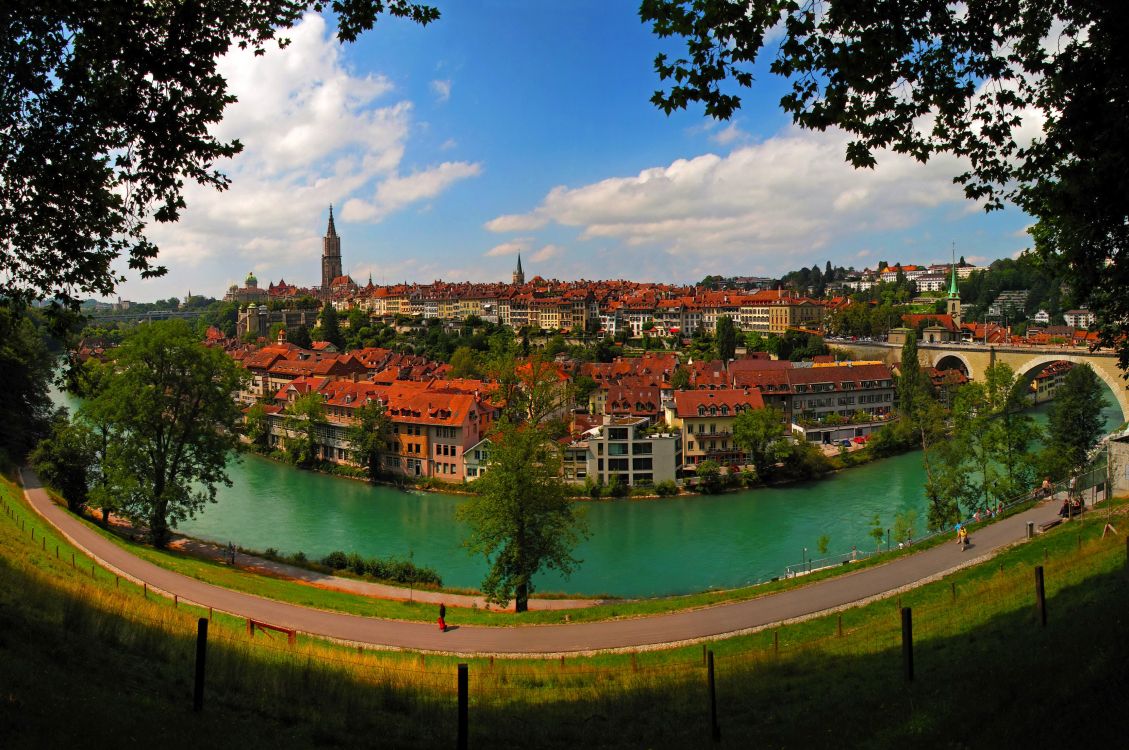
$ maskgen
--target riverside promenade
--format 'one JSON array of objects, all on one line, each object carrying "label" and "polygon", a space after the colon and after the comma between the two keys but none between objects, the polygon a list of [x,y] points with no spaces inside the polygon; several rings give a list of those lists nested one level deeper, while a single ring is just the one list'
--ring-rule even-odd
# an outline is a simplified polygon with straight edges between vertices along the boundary
[{"label": "riverside promenade", "polygon": [[304,607],[218,587],[163,568],[136,557],[94,531],[52,501],[32,470],[22,471],[25,495],[32,508],[69,540],[104,567],[134,581],[195,604],[310,634],[376,647],[472,655],[547,656],[614,650],[638,650],[739,634],[849,606],[934,579],[988,557],[1000,549],[1025,539],[1027,522],[1038,524],[1055,519],[1057,504],[1047,500],[1028,510],[974,530],[971,546],[966,551],[949,542],[882,564],[805,586],[749,600],[672,613],[609,621],[553,625],[492,627],[459,625],[457,611],[449,612],[448,622],[455,628],[443,634],[431,623],[384,620]]}]

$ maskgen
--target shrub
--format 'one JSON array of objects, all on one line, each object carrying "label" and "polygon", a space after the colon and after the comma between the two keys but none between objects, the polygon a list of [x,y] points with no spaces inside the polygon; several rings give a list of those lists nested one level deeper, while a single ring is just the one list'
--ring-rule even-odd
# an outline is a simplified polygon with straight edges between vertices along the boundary
[{"label": "shrub", "polygon": [[660,496],[665,497],[675,496],[679,493],[679,489],[676,483],[672,480],[665,480],[657,483],[654,488],[656,493]]},{"label": "shrub", "polygon": [[334,570],[340,570],[345,569],[350,564],[347,555],[342,551],[333,551],[323,559],[323,563],[328,567]]},{"label": "shrub", "polygon": [[292,561],[297,564],[301,565],[307,563],[308,559],[305,553],[301,551],[297,551],[292,557]]},{"label": "shrub", "polygon": [[264,557],[270,560],[278,560],[279,556],[279,553],[277,549],[272,547],[268,547],[263,554]]},{"label": "shrub", "polygon": [[355,574],[362,575],[369,571],[368,561],[367,561],[355,552],[348,555],[348,566]]}]

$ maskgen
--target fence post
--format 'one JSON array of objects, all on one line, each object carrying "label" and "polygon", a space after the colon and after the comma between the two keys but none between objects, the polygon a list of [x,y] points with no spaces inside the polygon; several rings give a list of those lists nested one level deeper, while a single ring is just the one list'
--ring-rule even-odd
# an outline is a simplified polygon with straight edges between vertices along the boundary
[{"label": "fence post", "polygon": [[840,612],[837,617],[837,637],[842,638],[842,616]]},{"label": "fence post", "polygon": [[468,746],[468,664],[460,663],[457,668],[458,708],[457,720],[458,724],[457,731],[457,750],[466,750]]},{"label": "fence post", "polygon": [[778,657],[779,653],[779,632],[774,630],[773,638],[773,642],[774,656]]},{"label": "fence post", "polygon": [[198,621],[198,630],[196,648],[195,678],[194,687],[193,710],[201,713],[203,706],[204,682],[208,625],[208,620],[201,617]]},{"label": "fence post", "polygon": [[143,597],[147,599],[147,582],[143,582]]},{"label": "fence post", "polygon": [[1043,566],[1036,566],[1035,571],[1035,584],[1037,604],[1041,624],[1044,628],[1047,622],[1044,580],[1044,571]]},{"label": "fence post", "polygon": [[707,656],[707,674],[709,699],[710,707],[711,737],[714,743],[720,742],[721,735],[717,718],[715,682],[714,655],[711,649]]},{"label": "fence post", "polygon": [[909,606],[901,609],[902,639],[902,647],[905,677],[908,682],[912,682],[914,678],[913,651],[912,638],[912,610]]},{"label": "fence post", "polygon": [[631,655],[632,672],[638,672],[637,660],[637,656],[636,652],[632,652]]},{"label": "fence post", "polygon": [[1026,524],[1026,538],[1031,540],[1034,536],[1034,522],[1029,520]]},{"label": "fence post", "polygon": [[953,600],[955,603],[957,596],[955,581],[950,583],[952,601]]}]

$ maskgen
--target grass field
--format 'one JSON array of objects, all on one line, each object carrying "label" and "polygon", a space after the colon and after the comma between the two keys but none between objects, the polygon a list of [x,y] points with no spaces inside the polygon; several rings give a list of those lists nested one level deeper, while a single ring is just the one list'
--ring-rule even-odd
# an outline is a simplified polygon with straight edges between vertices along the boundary
[{"label": "grass field", "polygon": [[[723,746],[904,746],[1004,747],[1119,742],[1125,732],[1129,604],[1124,537],[1101,538],[1102,518],[1072,523],[983,564],[902,595],[900,604],[913,607],[916,680],[907,684],[902,675],[898,600],[887,600],[843,612],[829,617],[712,643],[717,673],[717,706]],[[72,568],[69,548],[31,514],[17,488],[4,481],[0,496],[11,511],[0,514],[0,731],[5,747],[100,746],[142,742],[174,747],[220,744],[242,747],[356,746],[428,747],[453,745],[455,728],[455,658],[399,652],[363,652],[302,637],[292,648],[283,639],[247,638],[242,621],[216,615],[211,625],[205,712],[190,712],[196,610],[142,595],[140,590],[77,558]],[[701,646],[636,654],[611,654],[563,661],[470,659],[470,746],[605,747],[685,747],[711,744]],[[1049,625],[1040,628],[1033,606],[1032,568],[1038,563],[1046,569]]]}]

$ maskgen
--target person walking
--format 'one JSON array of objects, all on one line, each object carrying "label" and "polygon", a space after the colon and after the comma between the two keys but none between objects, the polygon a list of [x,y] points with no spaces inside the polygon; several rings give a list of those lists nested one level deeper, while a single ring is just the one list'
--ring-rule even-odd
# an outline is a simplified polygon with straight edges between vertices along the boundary
[{"label": "person walking", "polygon": [[438,623],[439,629],[443,632],[447,632],[447,626],[445,622],[446,609],[444,602],[439,605]]}]

